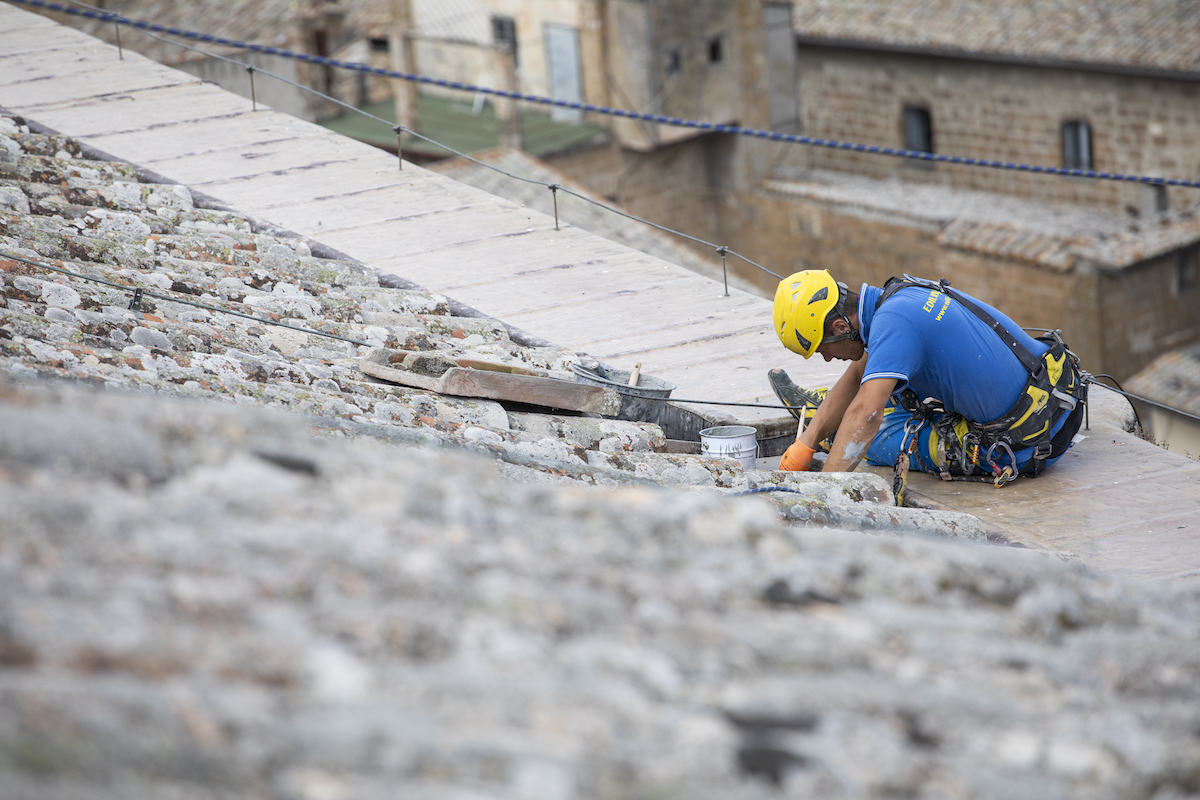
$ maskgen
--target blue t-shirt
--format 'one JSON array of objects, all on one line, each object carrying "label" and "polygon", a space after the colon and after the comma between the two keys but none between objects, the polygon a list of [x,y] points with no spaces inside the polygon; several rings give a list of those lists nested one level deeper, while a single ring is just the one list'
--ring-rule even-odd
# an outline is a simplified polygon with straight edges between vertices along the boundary
[{"label": "blue t-shirt", "polygon": [[[939,291],[918,287],[902,288],[876,310],[881,290],[864,283],[861,287],[858,314],[860,332],[867,351],[867,363],[862,382],[880,378],[897,378],[896,393],[908,386],[921,398],[933,397],[941,401],[946,410],[983,424],[1004,415],[1017,402],[1030,376],[1027,371],[998,335],[963,305]],[[1035,356],[1041,356],[1049,347],[1027,335],[1007,316],[988,305],[960,292],[994,317]]]}]

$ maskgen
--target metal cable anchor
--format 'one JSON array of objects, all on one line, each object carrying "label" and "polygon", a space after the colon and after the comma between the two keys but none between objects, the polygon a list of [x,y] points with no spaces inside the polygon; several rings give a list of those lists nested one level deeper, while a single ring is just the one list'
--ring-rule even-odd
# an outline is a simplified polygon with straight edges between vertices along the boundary
[{"label": "metal cable anchor", "polygon": [[123,49],[121,41],[119,18],[114,16],[113,21],[116,37],[116,43],[118,50],[119,60],[123,60]]},{"label": "metal cable anchor", "polygon": [[254,78],[255,66],[251,64],[247,64],[246,69],[249,76],[251,94],[252,104],[252,111],[256,112],[257,108],[255,88]]},{"label": "metal cable anchor", "polygon": [[402,135],[404,131],[404,126],[399,124],[393,126],[393,130],[397,137],[397,151],[399,163],[399,169],[403,170],[402,143]]},{"label": "metal cable anchor", "polygon": [[729,297],[726,259],[729,249],[727,246],[717,246],[716,251],[720,256],[722,260],[722,266],[724,286],[724,296]]},{"label": "metal cable anchor", "polygon": [[555,183],[551,183],[546,187],[552,192],[554,206],[555,228],[556,231],[560,231],[557,201],[557,193],[561,186]]}]

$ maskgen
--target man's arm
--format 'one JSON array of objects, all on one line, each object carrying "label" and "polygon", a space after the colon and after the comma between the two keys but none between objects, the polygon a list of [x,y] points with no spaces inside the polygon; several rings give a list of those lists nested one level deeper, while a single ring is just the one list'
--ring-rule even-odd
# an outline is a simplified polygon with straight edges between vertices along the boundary
[{"label": "man's arm", "polygon": [[885,407],[897,383],[895,378],[876,378],[861,385],[843,414],[832,449],[823,470],[827,472],[848,472],[854,470],[866,454],[882,422]]},{"label": "man's arm", "polygon": [[818,408],[809,424],[797,438],[800,443],[815,450],[818,444],[839,428],[846,412],[859,392],[859,387],[867,362],[867,355],[856,361],[851,362],[843,375],[829,392]]}]

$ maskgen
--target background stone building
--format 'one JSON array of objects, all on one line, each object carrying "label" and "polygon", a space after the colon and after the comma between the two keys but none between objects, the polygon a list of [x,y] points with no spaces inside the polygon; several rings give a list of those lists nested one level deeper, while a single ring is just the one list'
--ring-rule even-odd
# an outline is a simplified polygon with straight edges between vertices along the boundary
[{"label": "background stone building", "polygon": [[[553,160],[558,167],[623,205],[654,220],[724,243],[781,273],[804,268],[828,268],[848,282],[880,282],[901,271],[944,277],[1010,312],[1021,324],[1063,328],[1091,371],[1130,376],[1160,353],[1200,338],[1200,291],[1197,278],[1197,191],[959,166],[706,134],[680,141],[661,136],[648,151],[619,138],[604,149]],[[737,84],[731,109],[714,99],[687,107],[698,118],[859,143],[1040,165],[1189,179],[1200,177],[1200,150],[1193,136],[1200,118],[1199,4],[1167,2],[991,3],[864,0],[836,4],[805,0],[786,5],[744,0],[724,5],[730,64],[720,73],[709,63],[701,83],[722,80]],[[658,31],[682,31],[703,6],[663,2],[636,4],[654,11]],[[651,85],[665,85],[674,40],[653,34],[643,41],[656,58]],[[680,116],[665,98],[636,109]],[[775,279],[749,269],[745,275],[770,293]],[[780,36],[781,21],[790,19],[791,37]],[[692,36],[689,46],[702,52],[703,36]]]}]

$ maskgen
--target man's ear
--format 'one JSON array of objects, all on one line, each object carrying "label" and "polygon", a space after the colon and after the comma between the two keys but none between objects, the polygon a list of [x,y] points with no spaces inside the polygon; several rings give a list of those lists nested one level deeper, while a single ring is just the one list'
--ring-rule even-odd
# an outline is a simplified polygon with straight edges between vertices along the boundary
[{"label": "man's ear", "polygon": [[830,327],[831,331],[834,335],[840,335],[849,333],[851,329],[848,323],[843,318],[839,318],[834,320]]}]

